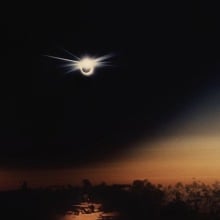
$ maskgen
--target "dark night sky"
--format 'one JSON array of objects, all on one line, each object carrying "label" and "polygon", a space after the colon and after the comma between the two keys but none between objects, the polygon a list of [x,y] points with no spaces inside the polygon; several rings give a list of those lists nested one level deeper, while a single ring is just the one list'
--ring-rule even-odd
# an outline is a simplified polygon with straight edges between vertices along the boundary
[{"label": "dark night sky", "polygon": [[[70,166],[117,156],[126,149],[129,143],[147,135],[151,137],[157,135],[179,116],[203,91],[219,84],[219,52],[220,46],[219,17],[217,7],[201,3],[196,5],[191,4],[169,3],[163,1],[142,5],[135,2],[123,4],[104,1],[100,3],[92,1],[88,3],[82,1],[82,3],[73,5],[34,6],[28,9],[15,7],[3,21],[7,29],[6,40],[3,44],[7,47],[7,68],[2,72],[1,79],[2,87],[0,138],[0,156],[1,166],[11,167],[16,166]],[[58,63],[42,55],[47,54],[66,57],[63,48],[79,56],[84,53],[102,55],[114,52],[116,55],[110,60],[114,66],[100,69],[91,78],[87,78],[76,72],[66,75]]]}]

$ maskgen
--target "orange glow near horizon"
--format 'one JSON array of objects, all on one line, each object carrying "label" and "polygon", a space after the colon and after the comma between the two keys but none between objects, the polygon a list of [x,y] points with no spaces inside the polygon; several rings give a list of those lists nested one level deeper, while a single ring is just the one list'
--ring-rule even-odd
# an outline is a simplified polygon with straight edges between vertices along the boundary
[{"label": "orange glow near horizon", "polygon": [[191,137],[173,137],[162,139],[151,146],[145,147],[141,147],[134,152],[131,153],[131,159],[133,156],[133,167],[140,167],[138,170],[143,173],[148,173],[148,176],[152,178],[160,178],[167,181],[171,181],[173,179],[184,181],[188,181],[193,178],[197,178],[205,181],[210,180],[217,180],[220,176],[220,160],[219,162],[220,148],[219,146],[220,142],[220,138],[216,137],[197,136]]},{"label": "orange glow near horizon", "polygon": [[220,152],[220,138],[219,134],[220,128],[220,108],[214,104],[220,99],[212,99],[210,98],[203,103],[189,110],[185,117],[180,118],[172,125],[170,124],[163,134],[158,135],[155,139],[150,141],[144,139],[137,143],[133,143],[121,157],[115,158],[110,161],[106,161],[95,164],[85,164],[84,167],[60,169],[26,169],[22,170],[14,169],[15,170],[0,169],[0,190],[4,189],[17,188],[21,185],[24,180],[28,182],[30,186],[34,187],[54,185],[80,184],[82,180],[86,178],[90,179],[92,183],[97,184],[103,181],[110,184],[115,183],[131,183],[136,179],[147,179],[153,183],[172,184],[179,182],[191,182],[195,179],[208,183],[211,183],[220,180],[220,162],[219,158]]},{"label": "orange glow near horizon", "polygon": [[190,182],[195,178],[204,182],[214,182],[220,179],[220,159],[219,161],[220,149],[219,145],[220,141],[220,138],[216,137],[204,137],[184,137],[180,138],[169,137],[150,143],[141,144],[131,151],[128,151],[124,157],[113,161],[81,168],[55,169],[33,170],[22,170],[1,171],[0,183],[1,189],[14,188],[18,188],[24,180],[28,181],[29,185],[34,187],[54,185],[80,184],[82,179],[87,178],[91,180],[95,184],[105,181],[107,183],[130,183],[135,179],[147,179],[153,183],[172,184],[179,181],[186,182]]}]

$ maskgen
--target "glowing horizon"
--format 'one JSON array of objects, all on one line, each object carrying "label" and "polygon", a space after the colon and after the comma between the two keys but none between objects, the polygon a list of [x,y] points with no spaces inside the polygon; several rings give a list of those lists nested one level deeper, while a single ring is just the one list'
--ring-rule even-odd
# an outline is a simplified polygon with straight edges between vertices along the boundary
[{"label": "glowing horizon", "polygon": [[188,111],[183,120],[176,120],[173,126],[168,126],[164,133],[151,140],[144,138],[138,142],[132,144],[121,156],[110,161],[106,161],[95,164],[86,164],[82,167],[55,169],[40,169],[36,170],[28,169],[24,170],[12,169],[0,169],[0,188],[17,188],[25,179],[32,186],[38,186],[74,184],[80,183],[82,179],[87,178],[96,184],[104,181],[108,183],[130,183],[136,179],[147,179],[154,183],[171,184],[177,182],[189,182],[195,179],[210,183],[220,180],[220,162],[219,158],[220,152],[220,138],[219,134],[220,128],[220,106],[216,105],[219,96],[212,99],[210,97],[195,107]]},{"label": "glowing horizon", "polygon": [[219,146],[220,138],[216,137],[211,138],[203,137],[192,137],[191,139],[170,137],[153,143],[149,143],[147,147],[141,144],[136,151],[137,152],[131,151],[123,158],[119,158],[116,160],[94,165],[85,166],[80,168],[50,169],[26,170],[11,170],[0,172],[1,178],[0,184],[2,188],[7,188],[5,183],[14,183],[10,186],[16,188],[25,180],[32,186],[64,185],[71,184],[80,184],[81,180],[87,178],[91,180],[91,182],[97,184],[102,182],[111,183],[132,183],[133,180],[138,179],[147,179],[153,183],[169,184],[173,184],[180,181],[184,183],[190,182],[196,179],[208,183],[214,182],[220,179],[220,164],[219,160],[220,150]]}]

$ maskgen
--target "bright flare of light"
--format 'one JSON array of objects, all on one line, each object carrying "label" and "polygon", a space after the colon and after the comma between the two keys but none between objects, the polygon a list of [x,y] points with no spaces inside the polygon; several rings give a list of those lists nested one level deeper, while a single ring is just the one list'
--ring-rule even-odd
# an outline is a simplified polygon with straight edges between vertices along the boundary
[{"label": "bright flare of light", "polygon": [[94,71],[94,69],[97,65],[97,63],[95,59],[92,59],[88,57],[86,57],[82,59],[78,62],[77,66],[78,64],[78,67],[83,75],[88,76],[92,75]]},{"label": "bright flare of light", "polygon": [[[63,61],[67,64],[64,65],[64,67],[68,68],[67,73],[79,70],[85,76],[91,76],[94,72],[95,68],[105,66],[109,64],[109,63],[105,61],[111,57],[111,55],[107,55],[96,58],[93,58],[89,56],[85,56],[81,58],[79,58],[71,54],[75,59],[67,59],[65,58],[52,56],[46,55],[48,57],[62,61]],[[69,51],[68,53],[70,54]]]}]

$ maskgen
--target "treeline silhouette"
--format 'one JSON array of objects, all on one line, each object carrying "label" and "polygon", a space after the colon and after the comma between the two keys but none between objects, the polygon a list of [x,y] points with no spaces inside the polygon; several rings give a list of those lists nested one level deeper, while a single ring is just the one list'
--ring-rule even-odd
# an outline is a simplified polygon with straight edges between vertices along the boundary
[{"label": "treeline silhouette", "polygon": [[72,185],[62,186],[52,186],[45,188],[31,189],[26,182],[17,190],[0,192],[0,213],[1,219],[26,219],[33,220],[37,219],[44,220],[59,220],[59,216],[63,215],[71,208],[73,204],[78,204],[85,201],[95,203],[101,203],[104,212],[116,211],[121,214],[117,217],[121,220],[140,220],[144,219],[157,220],[170,220],[174,219],[187,220],[220,220],[220,182],[215,182],[211,186],[199,181],[195,181],[190,184],[184,184],[180,182],[173,185],[164,186],[160,184],[155,185],[147,180],[134,180],[132,184],[128,185],[117,184],[109,185],[102,183],[98,185],[93,185],[88,179],[82,180],[82,186],[77,187]]}]

